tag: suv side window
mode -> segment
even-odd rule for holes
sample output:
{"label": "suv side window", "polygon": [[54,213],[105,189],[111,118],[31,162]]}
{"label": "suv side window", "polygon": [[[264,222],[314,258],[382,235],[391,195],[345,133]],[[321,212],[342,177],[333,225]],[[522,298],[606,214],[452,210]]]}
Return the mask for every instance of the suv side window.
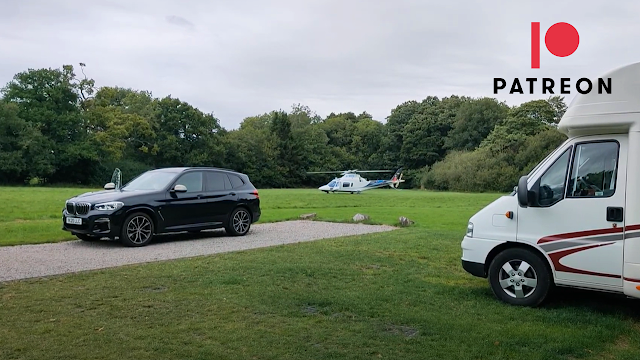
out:
{"label": "suv side window", "polygon": [[562,199],[565,191],[566,177],[572,148],[569,148],[556,160],[552,166],[547,169],[545,173],[541,176],[539,189],[538,200],[539,205],[544,206],[550,206],[556,203]]}
{"label": "suv side window", "polygon": [[193,172],[189,172],[183,175],[177,180],[176,184],[180,184],[186,186],[187,190],[187,193],[198,192],[203,191],[203,173],[198,171]]}
{"label": "suv side window", "polygon": [[218,191],[227,189],[231,189],[231,185],[228,178],[224,173],[212,171],[207,171],[207,191]]}
{"label": "suv side window", "polygon": [[578,144],[575,152],[567,196],[572,198],[599,197],[609,197],[613,195],[615,191],[619,146],[618,142],[612,141],[601,142]]}
{"label": "suv side window", "polygon": [[244,185],[244,181],[239,177],[235,175],[231,174],[227,174],[231,182],[233,188],[238,188]]}

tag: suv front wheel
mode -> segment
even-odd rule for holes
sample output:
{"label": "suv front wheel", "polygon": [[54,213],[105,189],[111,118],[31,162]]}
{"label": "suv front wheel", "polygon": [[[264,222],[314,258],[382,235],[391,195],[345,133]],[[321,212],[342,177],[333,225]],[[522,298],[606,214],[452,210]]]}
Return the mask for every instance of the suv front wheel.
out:
{"label": "suv front wheel", "polygon": [[229,218],[228,223],[225,227],[226,233],[235,236],[242,236],[246,234],[249,230],[251,225],[251,216],[249,212],[246,208],[240,207],[231,212]]}
{"label": "suv front wheel", "polygon": [[127,216],[122,226],[120,240],[124,245],[134,247],[144,246],[150,243],[153,237],[154,231],[154,225],[152,220],[146,213],[138,212]]}

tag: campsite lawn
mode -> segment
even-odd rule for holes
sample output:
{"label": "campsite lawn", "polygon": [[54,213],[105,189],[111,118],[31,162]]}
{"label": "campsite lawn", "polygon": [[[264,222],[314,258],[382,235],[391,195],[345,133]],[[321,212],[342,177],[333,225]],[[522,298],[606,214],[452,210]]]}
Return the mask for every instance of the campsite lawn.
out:
{"label": "campsite lawn", "polygon": [[[262,190],[264,221],[283,220],[310,211],[327,220],[347,220],[357,212],[371,216],[371,222],[394,224],[401,215],[416,221],[415,226],[390,232],[326,240],[187,259],[153,263],[30,280],[0,283],[0,359],[477,359],[640,359],[640,312],[637,302],[615,296],[574,290],[559,291],[545,307],[534,309],[511,307],[495,300],[485,280],[468,276],[460,266],[460,242],[469,216],[500,195],[380,190],[357,195],[328,195],[308,190]],[[33,214],[33,221],[57,221]],[[28,217],[16,209],[14,219]],[[41,207],[61,208],[41,201]]]}

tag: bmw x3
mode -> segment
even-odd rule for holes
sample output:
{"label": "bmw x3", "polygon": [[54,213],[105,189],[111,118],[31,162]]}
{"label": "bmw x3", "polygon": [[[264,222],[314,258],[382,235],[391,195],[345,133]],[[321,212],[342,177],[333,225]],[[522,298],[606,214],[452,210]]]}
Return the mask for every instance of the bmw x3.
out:
{"label": "bmw x3", "polygon": [[103,191],[85,193],[67,200],[62,213],[63,230],[68,231],[82,240],[91,241],[106,238],[118,240],[127,246],[146,246],[158,234],[189,231],[196,232],[209,229],[224,228],[228,235],[242,236],[247,234],[251,225],[259,220],[261,214],[259,194],[247,175],[227,169],[197,167],[182,167],[151,170],[140,175],[121,187],[119,169],[114,174],[116,180],[106,184]]}

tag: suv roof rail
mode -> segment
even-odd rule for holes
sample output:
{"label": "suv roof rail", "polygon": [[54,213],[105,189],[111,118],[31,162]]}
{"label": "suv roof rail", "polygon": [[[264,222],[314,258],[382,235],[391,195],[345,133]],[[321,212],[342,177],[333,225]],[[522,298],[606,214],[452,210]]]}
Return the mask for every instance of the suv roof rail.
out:
{"label": "suv roof rail", "polygon": [[194,169],[213,170],[219,170],[231,172],[238,174],[247,175],[239,171],[231,169],[218,167],[188,167],[188,169]]}

